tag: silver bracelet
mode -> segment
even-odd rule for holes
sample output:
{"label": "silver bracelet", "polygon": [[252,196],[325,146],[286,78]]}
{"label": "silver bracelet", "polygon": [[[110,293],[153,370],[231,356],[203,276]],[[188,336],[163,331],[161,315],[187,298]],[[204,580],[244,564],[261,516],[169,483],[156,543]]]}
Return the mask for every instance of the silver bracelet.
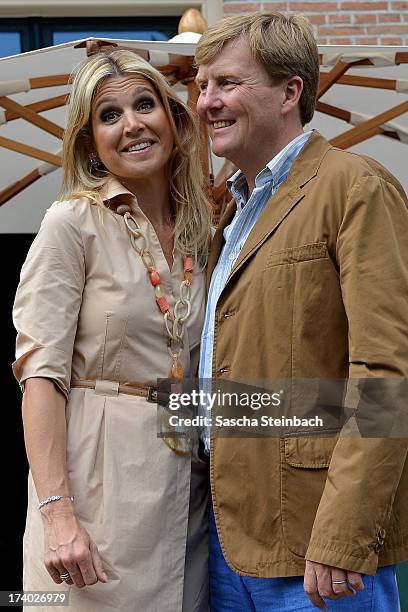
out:
{"label": "silver bracelet", "polygon": [[75,498],[71,496],[67,496],[53,495],[40,502],[39,501],[38,509],[40,509],[44,506],[50,503],[57,501],[61,499],[66,498],[70,499],[72,502]]}

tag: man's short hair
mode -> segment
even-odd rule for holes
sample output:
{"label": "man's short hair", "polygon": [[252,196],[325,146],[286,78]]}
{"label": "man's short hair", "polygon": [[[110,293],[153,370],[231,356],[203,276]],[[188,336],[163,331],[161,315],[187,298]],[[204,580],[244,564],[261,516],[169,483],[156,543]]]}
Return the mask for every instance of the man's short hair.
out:
{"label": "man's short hair", "polygon": [[246,39],[253,56],[266,70],[275,82],[297,75],[303,79],[303,89],[299,103],[300,118],[303,126],[311,120],[315,109],[319,75],[319,59],[317,46],[311,25],[304,16],[294,14],[288,15],[277,12],[253,12],[253,13],[225,18],[206,30],[197,45],[195,60],[197,66],[210,63],[219,55],[226,44],[240,38]]}

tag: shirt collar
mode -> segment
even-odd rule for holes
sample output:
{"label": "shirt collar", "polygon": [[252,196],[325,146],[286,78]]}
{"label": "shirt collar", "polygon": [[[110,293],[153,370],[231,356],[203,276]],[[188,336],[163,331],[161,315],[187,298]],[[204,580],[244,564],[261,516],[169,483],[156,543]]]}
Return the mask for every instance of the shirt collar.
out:
{"label": "shirt collar", "polygon": [[[257,175],[255,179],[255,188],[259,188],[272,181],[273,185],[277,185],[285,172],[287,159],[291,151],[295,148],[299,141],[308,139],[312,133],[312,130],[303,132],[291,141],[273,158],[265,166]],[[241,170],[239,170],[227,180],[227,187],[237,204],[237,207],[240,208],[245,204],[248,198],[248,186],[245,176]]]}
{"label": "shirt collar", "polygon": [[125,187],[121,184],[119,180],[112,176],[107,179],[107,180],[102,187],[100,193],[102,199],[106,205],[109,205],[109,202],[122,197],[127,200],[132,199],[137,206],[137,200],[135,195]]}

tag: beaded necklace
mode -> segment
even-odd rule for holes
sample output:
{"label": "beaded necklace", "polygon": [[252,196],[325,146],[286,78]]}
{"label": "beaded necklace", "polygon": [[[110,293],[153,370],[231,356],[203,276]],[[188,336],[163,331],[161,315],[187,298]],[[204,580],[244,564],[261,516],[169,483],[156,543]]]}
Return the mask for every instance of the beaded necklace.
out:
{"label": "beaded necklace", "polygon": [[180,293],[174,307],[173,313],[171,313],[169,305],[161,286],[161,281],[154,258],[150,250],[148,238],[131,213],[131,208],[126,204],[120,204],[117,208],[117,213],[123,216],[132,246],[141,258],[142,262],[148,273],[149,279],[154,291],[155,299],[157,305],[164,318],[164,325],[168,340],[167,345],[171,360],[171,364],[168,378],[175,380],[181,380],[184,375],[184,370],[180,360],[180,356],[183,346],[184,325],[191,313],[191,295],[190,288],[192,283],[193,269],[193,261],[191,257],[183,257],[183,279],[180,286]]}

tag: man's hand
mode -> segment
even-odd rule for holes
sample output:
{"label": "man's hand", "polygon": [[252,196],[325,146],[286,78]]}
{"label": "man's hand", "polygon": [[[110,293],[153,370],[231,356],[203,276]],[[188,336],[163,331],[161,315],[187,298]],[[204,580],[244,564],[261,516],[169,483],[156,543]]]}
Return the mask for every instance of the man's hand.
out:
{"label": "man's hand", "polygon": [[306,561],[306,565],[304,577],[304,589],[309,599],[314,606],[323,610],[326,606],[323,597],[335,600],[344,597],[355,595],[357,591],[363,590],[364,586],[361,573],[349,571],[310,561]]}

